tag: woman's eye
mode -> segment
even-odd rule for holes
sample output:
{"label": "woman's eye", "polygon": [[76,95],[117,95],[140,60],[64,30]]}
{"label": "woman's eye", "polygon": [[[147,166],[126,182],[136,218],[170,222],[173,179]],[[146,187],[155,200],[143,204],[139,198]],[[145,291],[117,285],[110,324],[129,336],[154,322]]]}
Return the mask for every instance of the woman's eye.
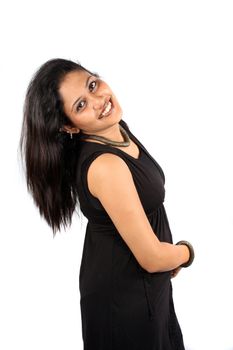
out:
{"label": "woman's eye", "polygon": [[[89,86],[90,88],[92,86],[91,90],[93,88],[94,89],[96,85],[96,81],[92,81]],[[94,83],[94,88],[92,84]]]}
{"label": "woman's eye", "polygon": [[[90,90],[93,91],[96,86],[97,82],[98,81],[92,81],[89,85]],[[80,109],[82,109],[84,105],[81,103],[85,102],[82,100],[77,106],[76,111],[77,109],[77,113]]]}
{"label": "woman's eye", "polygon": [[82,102],[85,102],[82,100],[77,106],[76,110],[78,111],[83,107]]}

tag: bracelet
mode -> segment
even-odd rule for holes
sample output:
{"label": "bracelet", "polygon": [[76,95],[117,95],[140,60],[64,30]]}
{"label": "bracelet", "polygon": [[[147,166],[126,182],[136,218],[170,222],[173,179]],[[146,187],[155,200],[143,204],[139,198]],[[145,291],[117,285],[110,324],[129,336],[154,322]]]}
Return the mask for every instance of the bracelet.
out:
{"label": "bracelet", "polygon": [[186,245],[188,247],[190,255],[189,260],[185,263],[179,266],[184,267],[189,267],[193,262],[195,255],[193,246],[188,241],[182,240],[178,242],[177,241],[176,245]]}

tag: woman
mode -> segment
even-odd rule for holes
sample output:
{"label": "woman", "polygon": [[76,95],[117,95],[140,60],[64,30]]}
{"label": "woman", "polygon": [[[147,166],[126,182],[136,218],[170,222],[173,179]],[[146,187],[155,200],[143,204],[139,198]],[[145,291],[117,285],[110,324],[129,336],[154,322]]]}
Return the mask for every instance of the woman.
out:
{"label": "woman", "polygon": [[78,202],[82,212],[88,219],[79,276],[82,333],[85,350],[184,350],[182,333],[173,307],[171,278],[177,274],[182,266],[187,267],[193,262],[194,254],[191,244],[186,241],[181,241],[174,245],[165,210],[163,204],[165,193],[164,187],[165,179],[162,169],[145,148],[133,134],[122,117],[122,110],[115,95],[99,75],[88,70],[80,64],[62,59],[53,59],[42,65],[32,79],[28,88],[25,101],[21,140],[21,151],[25,158],[27,185],[41,214],[52,228],[54,235],[61,227],[71,223],[72,215]]}

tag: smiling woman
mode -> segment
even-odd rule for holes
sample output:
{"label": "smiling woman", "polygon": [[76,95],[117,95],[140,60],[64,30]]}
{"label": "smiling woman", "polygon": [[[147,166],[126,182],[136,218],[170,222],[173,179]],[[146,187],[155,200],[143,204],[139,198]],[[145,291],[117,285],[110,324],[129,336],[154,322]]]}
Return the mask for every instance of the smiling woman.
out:
{"label": "smiling woman", "polygon": [[[116,97],[108,85],[101,78],[89,74],[85,71],[72,71],[66,75],[60,85],[59,92],[64,103],[63,105],[64,111],[71,121],[72,122],[72,126],[68,124],[64,126],[64,130],[77,133],[81,129],[83,133],[88,135],[93,134],[100,136],[107,137],[111,139],[122,139],[118,124],[122,113],[122,111]],[[110,116],[108,123],[106,118]]]}
{"label": "smiling woman", "polygon": [[[74,146],[79,138],[73,138],[72,143],[68,136],[75,134],[94,134],[111,138],[122,141],[122,137],[118,123],[121,117],[121,108],[115,96],[107,84],[100,78],[99,74],[91,72],[80,64],[63,59],[52,59],[43,64],[34,75],[28,87],[24,105],[24,116],[21,134],[20,145],[22,157],[25,161],[27,185],[41,214],[52,228],[54,234],[62,227],[71,224],[71,219],[77,203],[77,191],[75,181],[75,162],[77,161]],[[111,97],[113,105],[111,112],[111,118],[100,118]]]}
{"label": "smiling woman", "polygon": [[165,177],[161,167],[137,138],[133,135],[126,122],[121,119],[122,110],[112,90],[98,74],[92,73],[79,64],[63,59],[55,59],[47,62],[37,71],[29,85],[26,95],[20,147],[25,161],[27,185],[40,212],[51,227],[55,236],[57,230],[71,222],[72,216],[78,202],[81,210],[88,220],[79,276],[82,333],[85,350],[184,350],[183,337],[175,312],[173,303],[171,278],[177,275],[181,268],[191,265],[194,256],[191,244],[184,240],[174,245],[165,209],[163,204],[165,196]]}

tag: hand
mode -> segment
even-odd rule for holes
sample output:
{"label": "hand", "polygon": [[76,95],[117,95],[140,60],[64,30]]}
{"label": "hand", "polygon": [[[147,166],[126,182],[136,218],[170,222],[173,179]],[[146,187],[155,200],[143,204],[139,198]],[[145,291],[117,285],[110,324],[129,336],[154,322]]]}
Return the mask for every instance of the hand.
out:
{"label": "hand", "polygon": [[176,277],[179,272],[182,268],[183,267],[178,266],[180,267],[178,267],[175,269],[171,271],[171,278],[172,278]]}

